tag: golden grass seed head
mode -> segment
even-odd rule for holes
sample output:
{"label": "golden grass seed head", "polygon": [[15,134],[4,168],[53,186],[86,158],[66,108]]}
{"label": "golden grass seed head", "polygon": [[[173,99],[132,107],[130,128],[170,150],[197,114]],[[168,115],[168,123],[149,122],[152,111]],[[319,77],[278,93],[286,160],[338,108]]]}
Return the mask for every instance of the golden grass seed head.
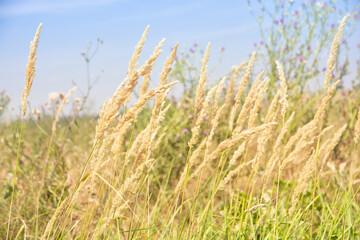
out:
{"label": "golden grass seed head", "polygon": [[244,68],[245,64],[244,62],[235,68],[234,72],[231,77],[230,79],[228,88],[226,92],[225,101],[227,107],[229,107],[230,106],[233,99],[233,94],[235,81],[236,81],[241,70]]}
{"label": "golden grass seed head", "polygon": [[30,92],[31,87],[35,76],[35,64],[37,57],[36,55],[37,51],[40,34],[41,29],[42,27],[42,23],[40,23],[38,27],[33,40],[30,44],[30,50],[26,67],[25,78],[25,85],[24,89],[22,93],[22,116],[24,117],[26,113],[27,105],[27,98]]}
{"label": "golden grass seed head", "polygon": [[202,63],[200,75],[199,82],[196,92],[195,105],[195,116],[197,117],[200,112],[202,108],[204,93],[206,83],[207,79],[207,64],[209,59],[210,47],[210,43],[208,43],[207,48],[205,52],[205,54],[203,58]]}
{"label": "golden grass seed head", "polygon": [[347,15],[341,21],[336,34],[333,40],[330,52],[330,54],[329,58],[327,62],[327,67],[325,75],[324,88],[325,91],[329,90],[328,89],[329,81],[331,77],[332,71],[333,71],[335,67],[336,55],[338,48],[343,29],[347,20],[347,19],[351,16]]}

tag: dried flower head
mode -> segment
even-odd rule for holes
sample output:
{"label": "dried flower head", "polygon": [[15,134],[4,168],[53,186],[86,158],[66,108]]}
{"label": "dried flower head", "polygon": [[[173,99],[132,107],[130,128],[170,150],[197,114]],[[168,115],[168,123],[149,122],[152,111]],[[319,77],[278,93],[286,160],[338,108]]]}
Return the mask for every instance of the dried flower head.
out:
{"label": "dried flower head", "polygon": [[30,51],[26,68],[25,78],[26,82],[25,87],[22,94],[22,116],[24,117],[26,113],[27,103],[27,98],[30,92],[31,87],[35,76],[35,64],[37,57],[36,55],[39,39],[42,24],[41,22],[37,29],[36,33],[33,40],[30,45]]}

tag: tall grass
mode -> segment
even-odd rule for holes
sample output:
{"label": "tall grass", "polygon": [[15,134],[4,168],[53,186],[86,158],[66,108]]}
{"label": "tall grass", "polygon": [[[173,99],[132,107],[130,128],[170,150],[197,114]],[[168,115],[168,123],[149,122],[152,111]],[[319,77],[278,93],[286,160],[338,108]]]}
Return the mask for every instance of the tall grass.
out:
{"label": "tall grass", "polygon": [[[1,216],[0,235],[7,239],[29,238],[34,239],[258,239],[318,238],[325,239],[342,238],[352,239],[360,237],[359,198],[359,109],[359,100],[351,90],[346,95],[354,98],[354,109],[339,117],[337,108],[344,102],[337,94],[338,81],[329,82],[346,16],[340,24],[332,46],[323,88],[317,95],[305,94],[296,102],[289,101],[287,79],[280,61],[276,61],[279,86],[267,107],[264,103],[273,95],[267,94],[271,81],[263,71],[254,78],[253,67],[256,63],[255,51],[248,62],[237,67],[230,78],[224,77],[212,86],[208,86],[207,65],[211,50],[208,44],[202,63],[196,94],[182,96],[176,104],[167,95],[176,81],[169,81],[169,76],[178,48],[177,43],[163,65],[157,87],[148,89],[153,66],[161,53],[162,39],[142,66],[138,62],[150,27],[146,28],[129,62],[127,75],[111,97],[106,100],[97,118],[70,116],[60,119],[61,110],[75,88],[62,98],[55,117],[43,115],[42,120],[14,121],[1,128],[1,147],[4,158],[2,176],[6,176],[8,169],[13,169],[14,174],[1,180],[3,194],[0,200],[0,210],[8,216]],[[26,94],[23,104],[23,118],[26,111],[26,99],[32,85],[27,77]],[[32,45],[28,66],[34,67],[36,48]],[[134,99],[136,86],[140,86],[140,95]],[[40,26],[34,38],[37,47]],[[244,72],[239,83],[237,78],[244,67]],[[224,92],[223,87],[227,81],[229,88]],[[17,139],[18,151],[13,150]],[[34,76],[30,73],[31,83]]]}

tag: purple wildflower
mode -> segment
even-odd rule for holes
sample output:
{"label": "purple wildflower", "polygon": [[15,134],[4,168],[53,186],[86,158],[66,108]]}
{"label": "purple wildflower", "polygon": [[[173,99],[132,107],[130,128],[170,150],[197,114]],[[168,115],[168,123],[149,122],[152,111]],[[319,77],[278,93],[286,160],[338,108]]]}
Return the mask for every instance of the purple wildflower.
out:
{"label": "purple wildflower", "polygon": [[179,135],[176,135],[174,136],[175,140],[179,140],[180,136],[179,138]]}
{"label": "purple wildflower", "polygon": [[223,45],[220,49],[221,53],[222,52],[226,49],[225,48]]}
{"label": "purple wildflower", "polygon": [[284,23],[284,19],[282,17],[280,20],[281,23]]}
{"label": "purple wildflower", "polygon": [[300,54],[299,59],[301,61],[303,61],[303,58]]}
{"label": "purple wildflower", "polygon": [[203,133],[201,134],[206,135],[206,131],[205,130],[201,132]]}
{"label": "purple wildflower", "polygon": [[342,98],[345,99],[346,99],[346,93],[343,89],[343,91],[341,91]]}
{"label": "purple wildflower", "polygon": [[187,110],[189,108],[187,107],[189,106],[185,105],[183,106],[184,110]]}
{"label": "purple wildflower", "polygon": [[275,20],[274,23],[277,24],[279,23],[278,20]]}
{"label": "purple wildflower", "polygon": [[331,77],[334,78],[335,76],[334,72],[333,74],[332,72]]}
{"label": "purple wildflower", "polygon": [[195,50],[191,48],[190,47],[190,52],[194,54],[195,52]]}
{"label": "purple wildflower", "polygon": [[260,41],[260,45],[263,45],[265,43],[262,41]]}
{"label": "purple wildflower", "polygon": [[183,134],[184,132],[185,134],[189,132],[190,131],[186,128],[184,128],[183,130]]}

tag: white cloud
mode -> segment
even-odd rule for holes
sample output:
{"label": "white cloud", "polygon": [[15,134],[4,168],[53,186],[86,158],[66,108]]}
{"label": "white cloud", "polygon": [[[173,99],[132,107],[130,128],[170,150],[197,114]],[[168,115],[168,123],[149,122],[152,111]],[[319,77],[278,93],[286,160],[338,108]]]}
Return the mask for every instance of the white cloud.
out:
{"label": "white cloud", "polygon": [[76,8],[96,6],[104,5],[127,0],[68,0],[58,1],[36,0],[31,1],[27,0],[25,1],[14,1],[9,4],[5,4],[0,7],[0,17],[5,17],[22,15],[42,13],[51,13],[63,10],[76,9]]}

